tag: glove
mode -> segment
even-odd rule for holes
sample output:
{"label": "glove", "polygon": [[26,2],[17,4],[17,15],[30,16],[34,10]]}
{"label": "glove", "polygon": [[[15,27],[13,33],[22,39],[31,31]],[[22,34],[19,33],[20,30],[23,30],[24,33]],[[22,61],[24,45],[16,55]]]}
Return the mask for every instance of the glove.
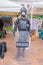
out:
{"label": "glove", "polygon": [[32,31],[29,31],[30,35],[31,37],[32,35]]}
{"label": "glove", "polygon": [[14,36],[15,38],[15,34],[14,32]]}
{"label": "glove", "polygon": [[13,29],[12,33],[13,31],[14,38],[15,36],[15,31]]}

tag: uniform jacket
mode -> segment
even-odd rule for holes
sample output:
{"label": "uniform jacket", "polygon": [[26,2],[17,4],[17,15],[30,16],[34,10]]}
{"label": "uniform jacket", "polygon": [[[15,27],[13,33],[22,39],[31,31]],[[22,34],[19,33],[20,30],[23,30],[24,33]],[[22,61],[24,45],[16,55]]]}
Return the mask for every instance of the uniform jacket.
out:
{"label": "uniform jacket", "polygon": [[18,28],[18,30],[21,31],[30,31],[30,22],[27,18],[23,19],[21,18],[17,18],[17,19],[14,26],[14,31],[17,31],[17,26]]}

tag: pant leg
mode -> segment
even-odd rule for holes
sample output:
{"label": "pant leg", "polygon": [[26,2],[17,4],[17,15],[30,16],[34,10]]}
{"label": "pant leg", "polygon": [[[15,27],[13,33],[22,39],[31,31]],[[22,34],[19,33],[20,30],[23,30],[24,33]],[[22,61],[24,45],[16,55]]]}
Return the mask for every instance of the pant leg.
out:
{"label": "pant leg", "polygon": [[18,47],[17,50],[16,58],[19,58],[21,54],[21,48]]}
{"label": "pant leg", "polygon": [[18,42],[23,42],[23,32],[21,31],[19,31]]}
{"label": "pant leg", "polygon": [[[22,48],[18,47],[17,48],[16,58],[19,58],[21,54],[21,49]],[[21,42],[22,41],[22,37],[20,36],[22,36],[22,32],[20,30],[17,42]]]}
{"label": "pant leg", "polygon": [[22,48],[22,53],[21,53],[24,58],[25,56],[25,48]]}
{"label": "pant leg", "polygon": [[[24,31],[20,31],[19,33],[18,42],[22,42],[23,45],[23,42],[27,42],[28,34],[28,32]],[[20,50],[23,57],[24,55],[25,57],[25,48],[22,48],[22,50],[18,49],[17,51],[18,53],[16,54],[20,54]]]}
{"label": "pant leg", "polygon": [[[23,36],[22,40],[23,42],[27,42],[28,36],[28,31],[23,31],[22,34],[23,32]],[[25,48],[22,48],[22,53],[21,53],[24,58],[25,56]]]}
{"label": "pant leg", "polygon": [[27,42],[28,35],[28,31],[20,31],[19,34],[18,41],[21,42]]}
{"label": "pant leg", "polygon": [[27,42],[28,36],[28,31],[24,31],[23,37],[23,41],[26,42]]}

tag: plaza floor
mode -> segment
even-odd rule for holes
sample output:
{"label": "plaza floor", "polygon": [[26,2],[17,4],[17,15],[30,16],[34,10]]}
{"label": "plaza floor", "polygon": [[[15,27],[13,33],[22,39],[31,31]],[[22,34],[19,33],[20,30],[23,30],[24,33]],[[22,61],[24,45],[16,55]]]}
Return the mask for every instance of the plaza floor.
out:
{"label": "plaza floor", "polygon": [[6,51],[4,59],[1,59],[0,57],[0,65],[43,65],[43,40],[37,38],[37,39],[31,42],[30,47],[31,48],[26,49],[26,54],[25,52],[26,57],[21,57],[18,59],[15,58],[16,54],[16,50],[15,41],[14,37],[12,33],[7,33],[6,38],[2,39],[0,39],[0,41],[6,41],[7,45],[7,53]]}

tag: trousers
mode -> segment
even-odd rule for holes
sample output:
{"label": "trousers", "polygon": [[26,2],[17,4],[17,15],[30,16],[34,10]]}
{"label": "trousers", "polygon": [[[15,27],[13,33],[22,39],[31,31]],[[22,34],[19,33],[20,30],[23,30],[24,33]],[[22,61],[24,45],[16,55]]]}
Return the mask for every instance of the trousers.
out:
{"label": "trousers", "polygon": [[[29,32],[27,31],[19,31],[18,42],[22,42],[23,45],[23,42],[27,42],[28,36],[29,36]],[[18,58],[21,54],[24,58],[25,54],[25,48],[21,48],[17,47],[17,56]]]}

